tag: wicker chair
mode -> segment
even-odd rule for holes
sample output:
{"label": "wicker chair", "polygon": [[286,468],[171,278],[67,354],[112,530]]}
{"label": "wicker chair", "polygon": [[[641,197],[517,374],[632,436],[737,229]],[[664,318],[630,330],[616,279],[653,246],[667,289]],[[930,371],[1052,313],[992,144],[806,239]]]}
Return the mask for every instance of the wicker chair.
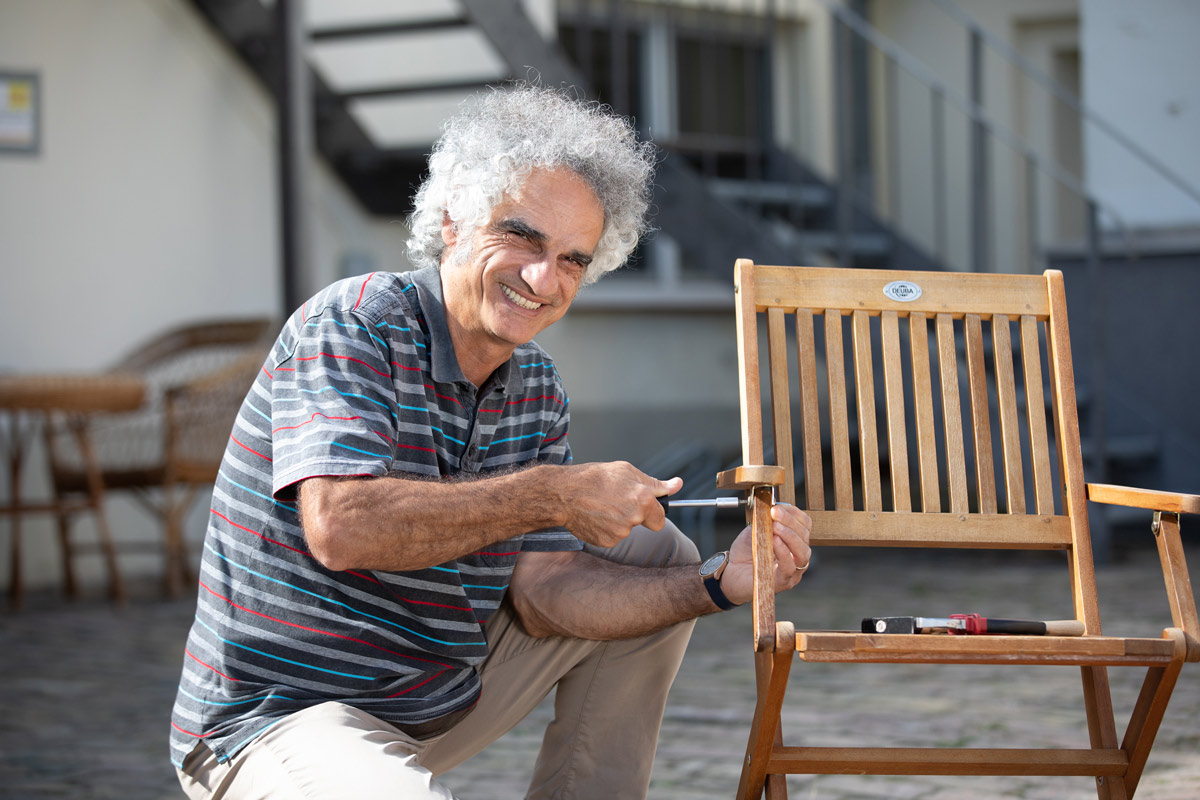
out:
{"label": "wicker chair", "polygon": [[[185,551],[183,521],[199,490],[214,483],[236,413],[264,360],[277,327],[271,319],[235,319],[184,325],[152,340],[113,367],[114,372],[139,374],[146,383],[145,402],[136,412],[95,415],[88,424],[92,446],[106,490],[127,490],[163,522],[164,591],[172,597],[194,579]],[[62,501],[89,490],[81,452],[66,420],[58,420],[45,428],[53,490],[60,509],[57,518],[68,571],[74,554],[69,535],[73,505]],[[75,590],[68,572],[68,592]]]}

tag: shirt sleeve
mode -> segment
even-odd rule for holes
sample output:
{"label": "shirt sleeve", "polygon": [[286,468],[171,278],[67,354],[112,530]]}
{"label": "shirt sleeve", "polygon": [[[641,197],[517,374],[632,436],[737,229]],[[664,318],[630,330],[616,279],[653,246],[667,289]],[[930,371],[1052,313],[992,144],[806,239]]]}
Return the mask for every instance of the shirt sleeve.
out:
{"label": "shirt sleeve", "polygon": [[354,314],[329,308],[302,322],[292,348],[276,366],[271,399],[271,420],[274,462],[272,491],[280,500],[294,495],[296,483],[316,476],[381,476],[387,473],[393,461],[397,409],[387,344],[377,336]]}

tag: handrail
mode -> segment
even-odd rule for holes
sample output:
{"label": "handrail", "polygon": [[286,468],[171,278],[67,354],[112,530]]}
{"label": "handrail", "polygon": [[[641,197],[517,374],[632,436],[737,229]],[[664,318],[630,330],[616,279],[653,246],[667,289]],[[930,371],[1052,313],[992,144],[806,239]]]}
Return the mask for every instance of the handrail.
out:
{"label": "handrail", "polygon": [[1057,163],[1048,163],[1037,155],[1023,138],[987,116],[985,109],[973,101],[952,91],[927,68],[904,49],[881,33],[854,11],[832,0],[817,0],[834,16],[925,85],[929,90],[938,94],[957,108],[971,120],[980,124],[992,135],[1007,145],[1016,153],[1025,157],[1039,169],[1086,202],[1093,204],[1111,219],[1124,238],[1128,239],[1130,229],[1118,212],[1092,195],[1084,184],[1061,168]]}
{"label": "handrail", "polygon": [[1123,133],[1114,125],[1081,102],[1077,96],[1037,68],[1023,55],[982,25],[952,0],[929,0],[937,7],[973,34],[977,34],[1000,54],[1029,77],[1102,131],[1169,182],[1196,202],[1200,204],[1200,190],[1194,187]]}

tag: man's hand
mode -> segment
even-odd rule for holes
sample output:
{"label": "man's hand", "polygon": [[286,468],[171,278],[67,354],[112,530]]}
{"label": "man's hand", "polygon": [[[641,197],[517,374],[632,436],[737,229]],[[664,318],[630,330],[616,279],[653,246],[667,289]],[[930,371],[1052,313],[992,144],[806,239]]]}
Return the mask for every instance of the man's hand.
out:
{"label": "man's hand", "polygon": [[[775,591],[780,592],[794,587],[801,579],[812,555],[809,543],[812,523],[811,519],[805,512],[790,504],[778,503],[772,507],[773,546],[775,562],[774,577]],[[721,589],[731,602],[741,604],[749,601],[752,597],[754,565],[752,556],[751,527],[746,527],[735,540],[730,550],[730,560],[720,580]]]}
{"label": "man's hand", "polygon": [[576,465],[564,468],[564,480],[559,488],[559,502],[563,502],[567,515],[566,528],[582,541],[603,548],[612,547],[627,537],[634,526],[643,525],[655,531],[661,530],[666,521],[664,510],[657,497],[674,494],[682,488],[682,479],[677,477],[662,481],[647,475],[626,462],[604,462]]}

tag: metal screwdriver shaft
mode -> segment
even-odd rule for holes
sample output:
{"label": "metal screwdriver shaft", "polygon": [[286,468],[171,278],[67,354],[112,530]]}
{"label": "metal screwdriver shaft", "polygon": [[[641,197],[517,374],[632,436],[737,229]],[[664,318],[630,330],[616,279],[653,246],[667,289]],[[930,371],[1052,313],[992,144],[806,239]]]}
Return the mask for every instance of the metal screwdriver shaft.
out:
{"label": "metal screwdriver shaft", "polygon": [[737,509],[745,506],[745,498],[733,497],[724,497],[705,499],[673,499],[668,496],[659,496],[658,500],[665,510],[685,508],[702,508]]}

